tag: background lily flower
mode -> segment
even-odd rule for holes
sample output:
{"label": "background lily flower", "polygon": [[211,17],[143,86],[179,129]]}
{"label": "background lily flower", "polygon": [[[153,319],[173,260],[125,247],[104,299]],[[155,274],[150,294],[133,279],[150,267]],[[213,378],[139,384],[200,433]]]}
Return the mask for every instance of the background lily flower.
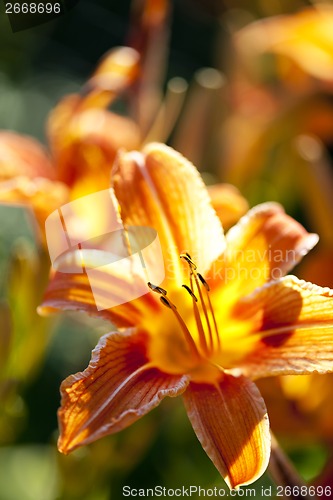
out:
{"label": "background lily flower", "polygon": [[[141,151],[120,154],[115,164],[112,176],[113,188],[125,227],[133,225],[155,227],[160,239],[166,268],[166,277],[161,288],[149,283],[146,294],[131,302],[98,312],[86,275],[56,273],[49,285],[40,312],[45,313],[55,309],[76,309],[107,318],[121,330],[105,335],[96,346],[88,369],[69,377],[61,385],[62,405],[59,411],[60,436],[58,444],[60,451],[67,453],[78,447],[123,429],[158,405],[164,397],[182,395],[189,418],[200,442],[208,455],[231,488],[251,483],[261,476],[267,467],[270,453],[270,439],[268,419],[264,402],[253,380],[263,377],[285,374],[325,373],[333,371],[333,335],[332,291],[285,275],[316,243],[318,239],[285,213],[280,205],[273,203],[263,204],[251,210],[224,236],[221,224],[211,204],[207,191],[196,170],[184,157],[164,145],[150,144]],[[100,273],[100,293],[106,293],[111,285],[119,294],[130,277],[120,260],[116,273]],[[72,260],[83,256],[85,268],[98,265],[95,254],[88,250],[71,255]]]}
{"label": "background lily flower", "polygon": [[126,149],[138,146],[139,142],[138,128],[132,120],[104,109],[135,80],[138,69],[139,54],[133,49],[126,47],[120,47],[112,50],[104,57],[87,83],[81,95],[71,95],[64,98],[51,113],[48,122],[48,133],[52,153],[47,152],[44,147],[32,138],[5,131],[0,132],[0,202],[25,204],[33,209],[43,234],[46,217],[56,208],[76,197],[105,188],[109,185],[109,171],[117,151],[121,147]]}
{"label": "background lily flower", "polygon": [[[256,52],[257,56],[270,53],[276,55],[278,59],[276,68],[282,78],[289,81],[290,88],[294,87],[295,92],[297,87],[299,91],[306,90],[311,86],[311,78],[317,79],[317,83],[331,87],[332,83],[332,67],[333,37],[331,27],[333,19],[333,10],[331,5],[319,2],[315,5],[301,10],[296,13],[272,17],[251,24],[240,31],[238,37],[244,51],[248,53],[252,51]],[[255,61],[251,56],[249,60],[250,65]]]}
{"label": "background lily flower", "polygon": [[137,51],[129,47],[119,47],[109,51],[102,59],[93,74],[83,87],[81,94],[74,94],[64,97],[51,113],[49,119],[47,129],[52,153],[57,169],[59,179],[71,187],[72,191],[72,199],[104,188],[109,185],[110,166],[113,162],[119,148],[130,149],[139,145],[140,141],[140,131],[134,120],[128,117],[117,114],[106,109],[134,83],[138,76],[140,56]]}
{"label": "background lily flower", "polygon": [[[301,175],[302,185],[295,191],[302,162],[299,156],[299,136],[308,135],[320,139],[330,151],[332,140],[332,87],[331,70],[333,53],[332,34],[330,28],[333,12],[332,6],[323,2],[292,13],[265,18],[250,23],[233,33],[232,44],[235,54],[228,67],[228,88],[232,98],[231,111],[222,123],[223,132],[221,136],[224,146],[220,165],[222,178],[240,188],[252,205],[270,199],[278,201],[291,213],[297,213],[300,209],[306,212],[308,204],[302,198],[307,191],[305,185],[308,175]],[[243,141],[237,140],[239,133]]]}
{"label": "background lily flower", "polygon": [[[131,120],[117,115],[104,109],[135,80],[138,67],[139,55],[134,49],[118,47],[112,50],[103,59],[86,85],[81,95],[69,96],[62,101],[51,114],[49,120],[49,135],[52,152],[48,150],[33,138],[9,131],[0,131],[0,203],[9,207],[20,206],[28,210],[27,215],[21,210],[20,226],[26,226],[23,231],[24,236],[5,239],[2,234],[0,244],[5,246],[6,252],[0,251],[7,259],[0,281],[0,305],[3,329],[0,342],[3,347],[0,386],[2,409],[0,413],[0,442],[10,442],[18,431],[11,424],[11,409],[20,399],[20,391],[36,376],[45,358],[45,354],[54,330],[54,320],[42,318],[35,311],[40,302],[48,277],[50,265],[45,238],[45,222],[50,213],[79,195],[109,186],[110,166],[119,147],[136,147],[138,143],[137,128]],[[89,216],[95,221],[99,216],[91,210]],[[22,404],[21,419],[25,410]]]}

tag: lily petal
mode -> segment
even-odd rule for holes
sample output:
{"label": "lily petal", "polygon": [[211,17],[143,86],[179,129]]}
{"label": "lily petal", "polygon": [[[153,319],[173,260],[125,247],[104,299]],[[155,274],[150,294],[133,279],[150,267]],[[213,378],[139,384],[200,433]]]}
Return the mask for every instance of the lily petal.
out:
{"label": "lily petal", "polygon": [[132,149],[138,147],[140,140],[140,132],[136,123],[132,119],[117,115],[107,110],[110,103],[132,84],[136,79],[139,68],[139,54],[135,50],[128,47],[115,47],[100,62],[92,76],[88,81],[80,94],[67,95],[56,107],[50,115],[48,122],[48,135],[57,169],[58,178],[72,187],[76,185],[71,197],[74,199],[89,193],[108,188],[110,168],[114,160],[118,148]]}
{"label": "lily petal", "polygon": [[[74,273],[56,272],[49,283],[42,302],[38,309],[39,314],[46,315],[59,309],[68,310],[80,310],[109,321],[121,328],[139,324],[143,327],[147,327],[152,315],[158,314],[162,307],[156,295],[149,292],[147,285],[138,278],[134,280],[132,274],[128,268],[128,262],[124,259],[117,262],[117,266],[112,266],[112,271],[95,269],[92,276],[85,273]],[[141,291],[142,295],[136,299],[130,300],[129,294],[133,289]]]}
{"label": "lily petal", "polygon": [[150,365],[146,356],[146,336],[133,329],[122,333],[111,333],[103,336],[94,351],[88,368],[84,371],[68,377],[61,385],[62,405],[58,413],[60,428],[60,437],[58,443],[59,450],[64,453],[68,453],[78,447],[89,443],[109,434],[117,432],[125,428],[157,406],[165,396],[173,397],[183,393],[188,383],[186,376],[166,375]]}
{"label": "lily petal", "polygon": [[220,382],[215,385],[191,383],[183,396],[189,418],[200,442],[208,455],[231,489],[251,483],[262,475],[268,464],[270,453],[270,441],[269,424],[264,402],[255,384],[243,376],[235,377],[231,375],[224,374]]}
{"label": "lily petal", "polygon": [[41,234],[44,235],[45,227],[45,221],[49,214],[57,208],[68,201],[69,195],[69,191],[67,186],[61,182],[55,181],[42,177],[37,177],[32,179],[26,176],[17,176],[9,180],[0,182],[0,203],[4,203],[12,205],[22,205],[33,209],[37,221],[41,230]]}
{"label": "lily petal", "polygon": [[50,179],[55,179],[55,173],[48,156],[41,144],[33,138],[8,131],[0,131],[0,181],[12,179],[17,176],[24,176],[32,179],[38,177],[42,177]]}
{"label": "lily petal", "polygon": [[236,187],[230,184],[224,183],[212,185],[207,186],[208,192],[213,206],[224,228],[225,229],[229,228],[237,222],[248,210],[248,201],[244,198]]}
{"label": "lily petal", "polygon": [[211,205],[208,193],[198,172],[191,163],[173,149],[162,144],[153,143],[145,147],[142,153],[134,152],[121,155],[116,163],[112,177],[114,190],[121,207],[121,215],[124,223],[130,225],[149,226],[157,230],[164,254],[165,262],[169,277],[183,284],[183,272],[184,268],[179,258],[180,253],[189,252],[196,263],[201,272],[205,272],[216,258],[223,252],[225,245],[222,226],[216,214]]}
{"label": "lily petal", "polygon": [[241,301],[236,307],[234,312],[240,318],[257,317],[259,329],[254,333],[249,335],[253,337],[253,348],[244,361],[244,370],[253,378],[275,375],[319,373],[333,372],[333,290],[320,287],[311,283],[300,280],[293,276],[288,276],[278,281],[268,284]]}
{"label": "lily petal", "polygon": [[140,133],[137,125],[130,119],[100,108],[88,108],[81,106],[82,98],[78,95],[69,95],[62,100],[51,113],[48,122],[48,133],[53,155],[57,168],[58,178],[76,190],[72,194],[73,199],[89,193],[108,188],[110,183],[110,169],[119,148],[131,149],[138,147],[140,140]]}
{"label": "lily petal", "polygon": [[45,294],[43,303],[39,309],[40,314],[47,314],[50,310],[59,308],[85,311],[93,315],[98,315],[114,323],[119,327],[127,327],[139,324],[145,329],[149,327],[149,318],[159,312],[163,307],[156,294],[152,294],[147,282],[159,284],[163,281],[165,274],[162,253],[156,233],[152,228],[124,227],[119,217],[118,208],[112,191],[106,190],[72,202],[53,214],[47,222],[46,229],[53,268],[57,271],[51,279]]}
{"label": "lily petal", "polygon": [[93,74],[86,84],[83,93],[81,104],[85,107],[102,107],[106,108],[114,98],[118,96],[132,84],[138,76],[140,55],[135,49],[124,46],[120,46],[112,49],[103,56]]}
{"label": "lily petal", "polygon": [[[282,207],[276,203],[265,203],[252,208],[226,235],[227,245],[227,250],[220,263],[218,261],[213,270],[219,278],[220,286],[228,285],[232,281],[233,287],[237,286],[240,295],[244,296],[269,281],[279,279],[298,263],[301,259],[318,242],[318,235],[310,234],[296,221],[285,213]],[[219,265],[221,270],[217,273]]]}

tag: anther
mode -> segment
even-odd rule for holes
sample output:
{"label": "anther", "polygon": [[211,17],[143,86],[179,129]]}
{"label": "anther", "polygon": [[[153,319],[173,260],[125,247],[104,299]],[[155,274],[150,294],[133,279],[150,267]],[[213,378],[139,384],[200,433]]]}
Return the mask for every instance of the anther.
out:
{"label": "anther", "polygon": [[198,300],[197,298],[191,289],[187,285],[183,284],[182,287],[184,287],[195,301],[197,302]]}
{"label": "anther", "polygon": [[202,284],[208,292],[209,290],[210,292],[210,288],[208,284],[201,274],[199,273],[197,273],[197,275]]}
{"label": "anther", "polygon": [[180,258],[185,260],[189,265],[192,270],[196,270],[197,268],[196,264],[193,261],[191,257],[188,253],[183,253],[185,254],[180,254]]}
{"label": "anther", "polygon": [[[160,301],[167,307],[171,309],[172,309],[172,307],[168,300],[162,295],[160,297]],[[174,308],[176,309],[175,305]]]}
{"label": "anther", "polygon": [[154,292],[158,293],[164,296],[166,296],[167,295],[167,291],[164,289],[158,286],[154,285],[150,282],[147,283],[147,284],[150,289]]}
{"label": "anther", "polygon": [[180,326],[186,341],[194,357],[199,360],[201,356],[193,339],[183,319],[177,310],[176,306],[168,299],[165,296],[167,292],[160,287],[154,285],[150,282],[147,283],[151,290],[160,294],[160,300],[163,305],[172,310]]}

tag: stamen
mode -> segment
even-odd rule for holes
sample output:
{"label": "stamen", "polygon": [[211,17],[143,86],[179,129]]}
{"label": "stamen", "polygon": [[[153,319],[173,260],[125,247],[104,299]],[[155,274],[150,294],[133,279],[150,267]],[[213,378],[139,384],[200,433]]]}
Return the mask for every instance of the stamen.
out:
{"label": "stamen", "polygon": [[[200,273],[196,273],[199,279],[204,287],[206,291],[206,295],[209,307],[210,314],[212,318],[214,326],[215,333],[215,337],[217,341],[218,347],[220,350],[221,344],[220,337],[218,331],[216,319],[214,313],[214,312],[209,294],[210,288],[207,282]],[[210,337],[212,350],[214,347],[213,338],[210,330]]]}
{"label": "stamen", "polygon": [[[194,312],[199,335],[200,343],[201,346],[206,353],[212,353],[214,349],[214,343],[220,350],[221,344],[217,324],[209,294],[210,290],[210,286],[200,273],[196,272],[197,266],[193,261],[189,253],[185,252],[179,256],[186,261],[190,269],[190,291],[191,296],[194,295],[194,281],[198,292],[198,297],[201,308],[205,317],[206,329],[207,327],[206,334],[202,323],[200,312],[198,306],[194,303]],[[200,284],[205,288],[206,294],[206,300],[204,300]],[[188,291],[189,287],[183,285]],[[213,325],[211,325],[211,321],[213,321]]]}
{"label": "stamen", "polygon": [[185,260],[188,264],[191,270],[196,270],[197,268],[196,264],[193,261],[191,257],[188,253],[184,253],[186,254],[180,254],[180,258]]}
{"label": "stamen", "polygon": [[170,302],[169,303],[182,329],[185,339],[187,342],[192,352],[192,353],[198,360],[202,358],[193,339],[183,319],[178,312],[175,306]]}
{"label": "stamen", "polygon": [[[161,303],[168,308],[172,310],[180,326],[185,339],[193,355],[199,361],[203,357],[210,356],[216,348],[221,349],[221,344],[217,324],[212,305],[209,293],[210,289],[209,285],[202,275],[196,271],[197,267],[188,252],[180,254],[180,258],[185,260],[189,267],[190,275],[190,286],[183,284],[182,286],[189,294],[193,300],[193,309],[198,335],[198,346],[192,336],[183,319],[177,310],[176,306],[166,297],[168,291],[149,282],[147,284],[152,291],[159,294]],[[204,329],[202,318],[202,312],[204,315],[206,324]],[[204,298],[201,286],[205,288],[206,297]],[[194,292],[194,286],[199,294],[197,296]],[[213,320],[213,326],[211,323]]]}
{"label": "stamen", "polygon": [[150,282],[147,283],[147,284],[150,289],[154,292],[158,293],[165,296],[167,295],[167,291],[164,289],[158,286],[154,285]]}
{"label": "stamen", "polygon": [[172,309],[170,302],[162,295],[160,297],[160,301],[167,307],[171,309]]}
{"label": "stamen", "polygon": [[153,285],[150,281],[147,284],[152,291],[161,294],[160,299],[161,303],[173,311],[179,323],[184,336],[187,343],[188,344],[193,356],[198,360],[200,360],[201,356],[193,339],[182,317],[178,312],[176,307],[170,300],[166,298],[167,291],[160,287]]}
{"label": "stamen", "polygon": [[195,301],[197,302],[198,300],[194,293],[192,291],[188,286],[183,284],[182,287],[184,287]]}
{"label": "stamen", "polygon": [[[199,308],[196,302],[193,302],[193,304],[194,314],[198,331],[199,335],[199,342],[201,347],[205,354],[206,355],[210,354],[209,353],[206,337],[201,318],[201,316]],[[194,274],[191,269],[190,278],[190,288],[194,296],[193,287],[193,275],[195,278],[195,274]],[[200,299],[202,303],[202,298],[200,298]],[[200,289],[199,291],[199,296],[200,294]]]}
{"label": "stamen", "polygon": [[197,275],[199,279],[207,291],[210,291],[210,288],[208,284],[201,274],[199,273],[197,273]]}
{"label": "stamen", "polygon": [[[206,324],[208,329],[208,333],[210,346],[210,351],[214,350],[213,349],[213,340],[211,327],[210,323],[206,306],[203,298],[198,279],[197,274],[198,273],[193,273],[194,278],[199,295],[202,308],[205,318]],[[207,347],[208,351],[208,347],[207,342],[205,337],[205,343]],[[192,281],[192,276],[191,278],[191,283]],[[192,283],[191,286],[193,286]]]}
{"label": "stamen", "polygon": [[213,318],[214,326],[216,334],[216,337],[219,345],[220,347],[220,336],[218,330],[216,319],[214,313],[214,312],[209,295],[208,294],[208,299],[211,312]]}

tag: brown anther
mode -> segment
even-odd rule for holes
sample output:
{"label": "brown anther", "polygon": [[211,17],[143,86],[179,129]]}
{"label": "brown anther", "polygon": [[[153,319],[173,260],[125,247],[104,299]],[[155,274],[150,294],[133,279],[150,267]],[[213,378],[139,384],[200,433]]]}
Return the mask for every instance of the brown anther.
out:
{"label": "brown anther", "polygon": [[199,273],[197,273],[197,275],[200,281],[207,291],[210,291],[210,288],[208,284],[201,274]]}
{"label": "brown anther", "polygon": [[197,302],[198,300],[194,293],[193,292],[188,286],[183,284],[182,287],[184,287],[188,292],[193,299]]}
{"label": "brown anther", "polygon": [[154,285],[150,282],[147,283],[147,284],[150,289],[154,292],[158,293],[164,296],[166,296],[167,295],[167,291],[164,289],[158,286]]}
{"label": "brown anther", "polygon": [[[162,295],[161,297],[160,295],[160,301],[167,307],[171,309],[172,309],[172,307],[169,301]],[[174,307],[176,310],[175,306]]]}
{"label": "brown anther", "polygon": [[196,264],[195,264],[191,258],[191,256],[187,253],[183,253],[185,254],[180,254],[180,258],[185,260],[188,264],[189,265],[191,270],[196,270],[197,268]]}

